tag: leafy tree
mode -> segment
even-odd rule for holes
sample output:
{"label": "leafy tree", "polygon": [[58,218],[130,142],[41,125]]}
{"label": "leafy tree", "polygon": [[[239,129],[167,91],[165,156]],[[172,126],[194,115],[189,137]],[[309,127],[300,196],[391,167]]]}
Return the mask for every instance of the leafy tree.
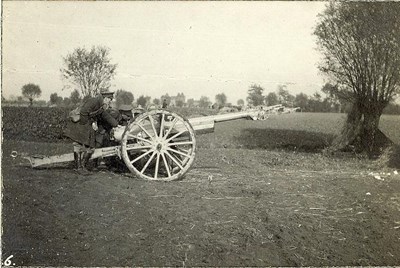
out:
{"label": "leafy tree", "polygon": [[204,108],[208,108],[211,104],[211,103],[208,97],[204,96],[201,96],[200,100],[199,101],[199,107]]}
{"label": "leafy tree", "polygon": [[137,104],[141,106],[142,108],[146,108],[149,103],[150,103],[151,97],[142,95],[137,99]]}
{"label": "leafy tree", "polygon": [[70,54],[63,58],[64,63],[64,67],[60,70],[64,78],[70,82],[78,86],[81,92],[83,97],[91,97],[97,95],[102,90],[110,89],[111,81],[114,77],[117,65],[111,63],[110,55],[110,50],[105,47],[93,47],[90,51],[85,48],[77,48]]}
{"label": "leafy tree", "polygon": [[237,105],[240,106],[244,106],[245,103],[243,99],[239,99],[237,102]]}
{"label": "leafy tree", "polygon": [[157,106],[161,104],[161,103],[160,99],[156,98],[153,99],[153,104],[157,105]]}
{"label": "leafy tree", "polygon": [[319,67],[338,87],[338,93],[352,103],[352,108],[347,117],[347,121],[340,137],[336,141],[335,147],[340,149],[348,145],[353,145],[360,151],[366,152],[370,158],[380,151],[380,145],[391,143],[379,129],[379,122],[383,110],[400,90],[400,25],[399,21],[400,7],[399,2],[331,2],[320,16],[320,19],[315,29],[314,33],[317,37],[318,46],[324,58]]}
{"label": "leafy tree", "polygon": [[62,101],[62,105],[66,107],[72,106],[71,99],[68,97],[64,97]]}
{"label": "leafy tree", "polygon": [[307,110],[308,106],[308,104],[309,100],[307,95],[303,93],[300,93],[295,96],[294,105],[294,106],[299,107],[304,111]]}
{"label": "leafy tree", "polygon": [[123,104],[132,104],[132,103],[134,100],[134,96],[132,92],[127,91],[120,89],[115,92],[115,103],[117,107],[118,107]]}
{"label": "leafy tree", "polygon": [[215,100],[218,106],[221,107],[225,106],[226,102],[227,102],[227,98],[225,94],[223,93],[219,93],[221,94],[217,94],[215,97]]}
{"label": "leafy tree", "polygon": [[195,99],[191,98],[187,100],[187,106],[190,107],[194,107],[194,100]]}
{"label": "leafy tree", "polygon": [[185,103],[182,101],[184,100],[178,99],[176,101],[176,107],[183,107]]}
{"label": "leafy tree", "polygon": [[178,107],[183,107],[185,103],[186,98],[184,94],[182,93],[178,93],[178,95],[176,97],[175,105]]}
{"label": "leafy tree", "polygon": [[270,92],[270,94],[269,92],[265,98],[265,103],[267,106],[271,106],[279,104],[278,99],[278,97],[276,93],[274,92]]}
{"label": "leafy tree", "polygon": [[329,83],[327,83],[322,87],[321,91],[327,95],[327,101],[332,105],[330,106],[334,107],[333,111],[336,112],[340,112],[341,106],[346,103],[346,99],[341,98],[341,95],[339,94],[339,90],[337,85],[333,85]]}
{"label": "leafy tree", "polygon": [[59,97],[57,93],[52,93],[50,96],[50,104],[54,105],[58,105],[62,103],[63,99],[60,95]]}
{"label": "leafy tree", "polygon": [[39,86],[31,83],[27,84],[22,87],[22,95],[29,100],[31,107],[33,104],[33,100],[36,98],[40,97],[41,93],[41,90]]}
{"label": "leafy tree", "polygon": [[295,99],[295,97],[289,93],[290,92],[286,89],[286,85],[279,85],[277,90],[278,102],[283,105],[289,106],[293,106],[293,103]]}
{"label": "leafy tree", "polygon": [[249,90],[248,91],[248,95],[247,100],[249,104],[255,106],[262,105],[264,101],[263,93],[264,89],[261,86],[254,84],[252,85],[251,85]]}
{"label": "leafy tree", "polygon": [[81,98],[78,89],[77,91],[76,89],[72,91],[69,98],[69,102],[74,105],[75,105],[81,102]]}

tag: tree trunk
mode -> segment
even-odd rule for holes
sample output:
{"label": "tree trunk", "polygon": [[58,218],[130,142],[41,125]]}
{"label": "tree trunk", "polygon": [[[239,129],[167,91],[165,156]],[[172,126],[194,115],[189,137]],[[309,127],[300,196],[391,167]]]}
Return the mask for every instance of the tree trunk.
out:
{"label": "tree trunk", "polygon": [[357,149],[355,145],[355,139],[358,139],[357,135],[360,131],[362,124],[362,120],[361,105],[356,103],[352,105],[350,112],[347,115],[346,122],[345,122],[341,132],[335,139],[333,143],[329,149],[329,151],[354,151]]}
{"label": "tree trunk", "polygon": [[375,158],[379,156],[385,148],[392,144],[389,138],[385,137],[387,136],[379,130],[379,123],[383,108],[382,108],[377,105],[374,109],[366,109],[364,112],[364,117],[362,131],[360,134],[361,138],[362,149],[366,152],[369,158]]}
{"label": "tree trunk", "polygon": [[350,151],[358,153],[365,153],[370,158],[375,158],[379,156],[385,148],[394,143],[379,130],[379,123],[383,108],[377,104],[373,105],[362,105],[362,103],[354,103],[351,110],[347,115],[347,119],[344,125],[341,133],[334,141],[332,145],[329,149],[329,151]]}

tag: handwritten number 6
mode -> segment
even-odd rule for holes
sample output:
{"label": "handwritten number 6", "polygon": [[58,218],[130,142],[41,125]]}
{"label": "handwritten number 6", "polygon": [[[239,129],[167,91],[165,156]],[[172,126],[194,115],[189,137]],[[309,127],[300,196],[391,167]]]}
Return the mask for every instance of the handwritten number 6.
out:
{"label": "handwritten number 6", "polygon": [[6,266],[10,266],[12,263],[11,264],[11,259],[13,256],[14,255],[10,255],[4,262],[5,267]]}

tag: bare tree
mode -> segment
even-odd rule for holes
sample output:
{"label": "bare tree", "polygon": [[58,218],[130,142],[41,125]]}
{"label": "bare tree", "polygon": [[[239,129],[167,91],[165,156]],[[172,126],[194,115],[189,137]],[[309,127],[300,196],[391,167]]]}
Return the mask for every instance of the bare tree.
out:
{"label": "bare tree", "polygon": [[22,95],[30,101],[30,106],[34,105],[33,104],[33,100],[41,95],[41,90],[39,86],[31,83],[27,84],[22,87]]}
{"label": "bare tree", "polygon": [[352,108],[348,115],[347,122],[338,143],[340,148],[346,145],[353,145],[361,151],[367,152],[370,158],[375,156],[380,146],[389,142],[387,140],[379,145],[383,139],[387,139],[379,129],[379,123],[382,112],[399,90],[400,86],[400,2],[331,2],[322,14],[314,32],[318,39],[318,46],[323,55],[323,61],[320,65],[320,70],[330,78],[333,84],[339,85],[337,92],[340,98],[344,98],[352,103]]}
{"label": "bare tree", "polygon": [[117,65],[115,64],[111,64],[111,60],[109,54],[110,49],[103,47],[93,47],[90,51],[85,48],[76,48],[73,53],[69,54],[64,58],[63,58],[65,66],[60,70],[64,78],[76,85],[80,88],[83,97],[91,97],[96,95],[102,90],[109,89],[111,85],[110,83],[114,76]]}

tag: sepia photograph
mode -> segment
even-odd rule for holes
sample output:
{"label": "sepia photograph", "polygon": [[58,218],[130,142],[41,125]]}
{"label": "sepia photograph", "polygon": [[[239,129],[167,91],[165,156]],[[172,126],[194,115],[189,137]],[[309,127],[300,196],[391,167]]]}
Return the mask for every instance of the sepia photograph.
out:
{"label": "sepia photograph", "polygon": [[255,267],[400,266],[400,2],[391,1],[1,1],[1,234],[0,267]]}

